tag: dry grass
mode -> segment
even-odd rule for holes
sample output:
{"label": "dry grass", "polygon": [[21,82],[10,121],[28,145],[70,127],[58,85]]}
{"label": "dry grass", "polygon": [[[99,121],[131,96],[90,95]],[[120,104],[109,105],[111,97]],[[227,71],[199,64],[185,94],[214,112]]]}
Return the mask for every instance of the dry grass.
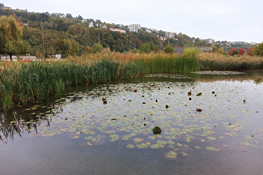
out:
{"label": "dry grass", "polygon": [[203,54],[199,54],[198,60],[199,59],[201,65],[201,69],[224,70],[241,70],[258,69],[262,69],[263,67],[263,57],[255,56],[244,55],[242,56],[237,55],[235,56],[224,55],[216,53],[201,53]]}

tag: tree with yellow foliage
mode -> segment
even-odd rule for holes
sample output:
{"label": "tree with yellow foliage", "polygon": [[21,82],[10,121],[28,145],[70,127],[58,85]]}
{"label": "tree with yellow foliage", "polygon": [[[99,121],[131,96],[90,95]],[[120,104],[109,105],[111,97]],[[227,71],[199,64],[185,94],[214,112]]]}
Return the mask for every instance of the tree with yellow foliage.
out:
{"label": "tree with yellow foliage", "polygon": [[26,43],[23,42],[22,38],[23,34],[23,30],[21,26],[18,25],[18,23],[14,17],[12,16],[6,17],[8,16],[1,16],[0,19],[0,54],[7,54],[9,55],[11,60],[12,60],[12,55],[20,53],[25,53],[29,51],[30,50],[30,46]]}

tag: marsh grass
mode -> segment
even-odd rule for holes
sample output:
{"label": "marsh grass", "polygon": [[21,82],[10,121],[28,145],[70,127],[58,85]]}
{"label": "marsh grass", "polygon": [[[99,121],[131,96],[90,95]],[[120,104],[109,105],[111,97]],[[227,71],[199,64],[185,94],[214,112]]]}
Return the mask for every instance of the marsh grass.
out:
{"label": "marsh grass", "polygon": [[103,82],[109,82],[124,79],[131,79],[151,73],[184,73],[199,70],[199,64],[197,58],[189,55],[174,55],[161,53],[157,54],[152,53],[148,54],[134,54],[128,53],[124,54],[112,52],[107,53],[98,53],[80,57],[67,59],[59,61],[52,60],[48,61],[28,62],[10,62],[0,64],[3,66],[0,70],[0,108],[10,109],[12,107],[12,103],[23,104],[39,102],[48,100],[53,96],[57,97],[61,96],[66,86],[85,84],[95,84]]}
{"label": "marsh grass", "polygon": [[233,56],[225,55],[214,53],[203,53],[198,56],[201,67],[201,69],[206,70],[248,70],[259,69],[263,69],[263,57],[253,56],[246,55],[240,56],[239,55]]}

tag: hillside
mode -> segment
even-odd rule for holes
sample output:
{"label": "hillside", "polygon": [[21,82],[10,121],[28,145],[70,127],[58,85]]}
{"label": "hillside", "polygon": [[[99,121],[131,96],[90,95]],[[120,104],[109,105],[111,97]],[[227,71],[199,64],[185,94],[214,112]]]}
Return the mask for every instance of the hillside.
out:
{"label": "hillside", "polygon": [[[149,34],[143,27],[138,33],[134,32],[130,32],[125,26],[121,27],[114,24],[110,24],[97,20],[89,19],[83,20],[83,17],[79,15],[78,17],[73,18],[71,14],[67,14],[63,16],[63,14],[55,13],[51,14],[47,12],[43,13],[28,12],[27,10],[13,9],[6,7],[2,4],[0,4],[0,16],[6,15],[7,16],[14,15],[17,20],[23,27],[23,40],[29,43],[31,47],[30,55],[43,56],[43,49],[41,25],[43,25],[43,29],[46,57],[59,53],[64,57],[88,54],[94,43],[99,43],[105,48],[107,48],[112,51],[123,52],[135,49],[140,49],[143,43],[154,43],[156,49],[163,49],[168,43],[175,47],[212,46],[199,38],[190,37],[181,33],[175,34],[174,38],[169,38],[165,40],[162,39],[165,33],[164,31],[153,31]],[[232,46],[220,42],[216,43],[215,47],[223,47],[225,51],[231,50]],[[110,28],[115,28],[124,29],[127,33],[115,32],[110,30]],[[246,50],[251,46],[246,44],[245,48]],[[89,23],[93,23],[93,27],[89,27]],[[102,28],[103,24],[105,28]],[[237,47],[243,47],[241,45]]]}

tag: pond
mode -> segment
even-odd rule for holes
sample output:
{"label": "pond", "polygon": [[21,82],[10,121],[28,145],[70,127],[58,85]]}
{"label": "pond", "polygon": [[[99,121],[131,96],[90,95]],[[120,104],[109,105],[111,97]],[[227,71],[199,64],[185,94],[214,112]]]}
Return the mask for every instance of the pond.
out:
{"label": "pond", "polygon": [[0,175],[18,174],[27,175],[70,175],[74,174],[109,175],[153,175],[157,174],[174,175],[212,175],[230,174],[235,175],[263,175],[263,115],[263,71],[251,71],[240,74],[236,73],[204,73],[181,75],[170,75],[160,74],[152,75],[139,79],[95,86],[82,86],[69,88],[62,98],[48,104],[37,104],[26,108],[18,107],[9,112],[0,112]]}

